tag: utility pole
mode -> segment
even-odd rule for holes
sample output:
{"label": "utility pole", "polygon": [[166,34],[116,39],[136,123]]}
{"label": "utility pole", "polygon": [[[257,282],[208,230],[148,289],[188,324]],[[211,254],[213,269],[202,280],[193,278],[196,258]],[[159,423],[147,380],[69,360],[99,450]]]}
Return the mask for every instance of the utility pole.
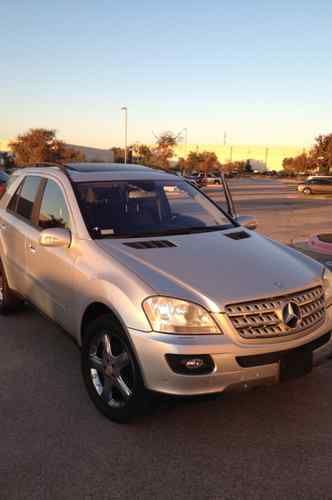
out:
{"label": "utility pole", "polygon": [[226,145],[227,141],[227,133],[228,132],[224,131],[224,147]]}
{"label": "utility pole", "polygon": [[125,123],[124,130],[124,162],[126,165],[127,161],[127,147],[128,129],[128,110],[126,106],[124,106],[120,109],[124,112]]}

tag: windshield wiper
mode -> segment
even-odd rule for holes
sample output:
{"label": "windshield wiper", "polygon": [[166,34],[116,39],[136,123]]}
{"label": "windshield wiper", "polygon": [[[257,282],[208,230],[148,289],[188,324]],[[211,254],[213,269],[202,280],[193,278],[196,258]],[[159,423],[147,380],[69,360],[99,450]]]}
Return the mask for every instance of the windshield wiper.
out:
{"label": "windshield wiper", "polygon": [[192,234],[196,233],[209,232],[218,231],[226,229],[230,227],[232,227],[232,225],[219,225],[215,226],[209,226],[193,227],[177,229],[172,229],[163,231],[162,235],[183,234]]}

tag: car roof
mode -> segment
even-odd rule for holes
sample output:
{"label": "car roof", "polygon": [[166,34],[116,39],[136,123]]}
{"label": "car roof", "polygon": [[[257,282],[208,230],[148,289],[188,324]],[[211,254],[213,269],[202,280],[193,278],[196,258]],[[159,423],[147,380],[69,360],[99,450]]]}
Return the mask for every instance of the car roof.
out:
{"label": "car roof", "polygon": [[42,172],[63,173],[74,182],[87,182],[111,180],[177,180],[180,178],[173,174],[141,165],[135,164],[103,163],[69,163],[65,164],[40,163],[31,165],[24,168],[24,172],[41,174]]}

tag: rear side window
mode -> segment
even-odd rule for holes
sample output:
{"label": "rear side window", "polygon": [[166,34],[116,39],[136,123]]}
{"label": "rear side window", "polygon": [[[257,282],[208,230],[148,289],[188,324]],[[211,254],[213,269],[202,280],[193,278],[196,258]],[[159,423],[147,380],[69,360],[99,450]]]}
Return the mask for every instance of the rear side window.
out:
{"label": "rear side window", "polygon": [[7,208],[19,215],[23,218],[29,221],[31,221],[34,204],[36,199],[40,184],[41,178],[37,176],[26,176],[16,191],[11,200]]}
{"label": "rear side window", "polygon": [[12,212],[16,212],[17,203],[20,192],[24,181],[22,181],[19,186],[16,190],[9,203],[7,208]]}
{"label": "rear side window", "polygon": [[69,214],[63,194],[59,186],[54,181],[48,180],[43,194],[41,206],[38,220],[38,224],[41,229],[60,228],[70,229]]}

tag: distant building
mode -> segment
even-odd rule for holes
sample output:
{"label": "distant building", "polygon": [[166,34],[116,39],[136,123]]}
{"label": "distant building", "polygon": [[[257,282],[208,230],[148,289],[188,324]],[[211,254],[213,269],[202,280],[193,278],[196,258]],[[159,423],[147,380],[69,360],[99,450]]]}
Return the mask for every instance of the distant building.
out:
{"label": "distant building", "polygon": [[67,144],[67,146],[78,151],[84,155],[85,161],[90,162],[114,162],[114,155],[112,151],[108,149],[103,149],[79,145]]}
{"label": "distant building", "polygon": [[216,154],[221,164],[232,162],[243,161],[249,160],[253,168],[260,171],[265,170],[282,170],[282,163],[284,158],[298,156],[304,152],[304,148],[295,146],[284,146],[268,145],[264,146],[250,145],[229,145],[207,144],[187,144],[189,145],[179,144],[175,150],[176,157],[185,157],[191,151],[199,152],[208,151]]}
{"label": "distant building", "polygon": [[[297,146],[257,145],[231,145],[209,144],[180,144],[176,147],[174,160],[180,157],[185,157],[191,151],[199,152],[208,151],[215,153],[222,164],[230,162],[243,161],[250,160],[251,165],[258,165],[253,169],[262,170],[281,170],[283,159],[300,155],[306,150],[302,147]],[[69,147],[76,149],[85,155],[86,161],[93,162],[114,162],[114,155],[111,150],[85,146],[68,144]],[[9,151],[9,141],[0,138],[0,151]]]}
{"label": "distant building", "polygon": [[0,137],[0,151],[4,152],[8,152],[10,150],[9,145],[9,143],[10,141],[6,139],[1,139]]}

